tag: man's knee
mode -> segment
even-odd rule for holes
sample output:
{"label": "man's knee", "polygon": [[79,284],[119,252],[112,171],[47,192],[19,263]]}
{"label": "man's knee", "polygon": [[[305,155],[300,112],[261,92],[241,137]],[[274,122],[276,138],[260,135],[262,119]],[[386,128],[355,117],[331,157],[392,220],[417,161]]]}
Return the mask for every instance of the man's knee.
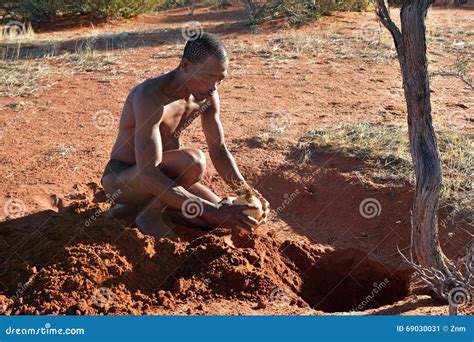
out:
{"label": "man's knee", "polygon": [[193,183],[197,182],[201,179],[205,172],[206,166],[206,156],[202,151],[198,149],[189,148],[184,150],[186,162],[186,168],[183,173],[187,174],[194,181]]}

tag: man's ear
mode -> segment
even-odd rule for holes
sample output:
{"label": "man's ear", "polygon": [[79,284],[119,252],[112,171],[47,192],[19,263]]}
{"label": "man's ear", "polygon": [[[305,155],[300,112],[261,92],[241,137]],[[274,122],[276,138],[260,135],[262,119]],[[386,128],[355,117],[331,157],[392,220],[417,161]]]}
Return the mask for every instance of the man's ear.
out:
{"label": "man's ear", "polygon": [[188,58],[183,57],[181,60],[180,65],[180,67],[184,73],[187,73],[190,65],[190,62]]}

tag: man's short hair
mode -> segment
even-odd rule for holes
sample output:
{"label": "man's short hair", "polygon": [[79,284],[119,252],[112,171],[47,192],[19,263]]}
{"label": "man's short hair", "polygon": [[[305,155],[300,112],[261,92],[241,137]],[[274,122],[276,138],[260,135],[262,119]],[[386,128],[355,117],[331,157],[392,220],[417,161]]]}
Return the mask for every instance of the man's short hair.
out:
{"label": "man's short hair", "polygon": [[224,45],[220,38],[217,35],[205,32],[203,33],[199,32],[194,36],[189,38],[184,48],[183,58],[187,58],[190,62],[195,63],[201,63],[205,61],[210,55],[222,61],[227,61],[227,53]]}

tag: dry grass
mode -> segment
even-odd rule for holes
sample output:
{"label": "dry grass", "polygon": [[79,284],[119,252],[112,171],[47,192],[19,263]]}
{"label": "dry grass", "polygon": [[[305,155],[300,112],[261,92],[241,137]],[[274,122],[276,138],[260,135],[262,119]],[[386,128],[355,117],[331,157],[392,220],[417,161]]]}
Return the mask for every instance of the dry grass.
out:
{"label": "dry grass", "polygon": [[[317,151],[327,151],[336,152],[349,156],[357,157],[367,163],[370,167],[363,171],[364,175],[383,183],[399,184],[408,182],[414,184],[414,175],[409,145],[407,128],[402,126],[371,125],[364,123],[348,124],[312,130],[299,142],[295,155],[297,161],[301,163],[310,162]],[[438,144],[441,156],[443,176],[441,195],[442,204],[455,211],[465,211],[471,207],[472,201],[472,177],[474,172],[473,135],[454,131],[437,131]]]}
{"label": "dry grass", "polygon": [[161,47],[160,49],[161,50],[156,53],[152,55],[152,58],[158,59],[171,58],[178,58],[182,56],[183,50],[183,46],[180,42],[176,42],[176,44]]}
{"label": "dry grass", "polygon": [[46,152],[46,157],[44,158],[48,161],[51,161],[58,157],[62,158],[66,158],[67,156],[76,152],[77,148],[73,145],[64,145],[60,144],[62,145],[55,146],[50,149]]}
{"label": "dry grass", "polygon": [[291,35],[280,37],[272,38],[263,43],[246,44],[242,42],[229,46],[230,53],[237,55],[246,55],[250,54],[265,58],[297,58],[303,54],[316,56],[319,51],[323,48],[324,42],[321,37],[306,35]]}
{"label": "dry grass", "polygon": [[70,76],[76,74],[104,71],[112,75],[117,75],[116,65],[123,48],[137,46],[144,43],[135,39],[140,34],[127,32],[105,35],[100,35],[100,32],[94,31],[92,35],[79,39],[74,50],[60,50],[61,42],[68,39],[43,41],[36,39],[30,25],[23,30],[10,31],[9,35],[0,36],[0,95],[7,96],[25,96],[50,85],[45,79],[51,75],[57,75]]}
{"label": "dry grass", "polygon": [[22,61],[12,62],[0,61],[0,95],[5,96],[24,96],[33,93],[41,87],[47,86],[48,85],[41,82],[47,76],[55,72],[55,68],[48,64],[37,61]]}
{"label": "dry grass", "polygon": [[272,149],[276,148],[275,144],[278,139],[282,137],[282,136],[285,131],[285,127],[273,127],[266,129],[262,130],[258,135],[248,138],[244,138],[234,139],[232,142],[238,146],[247,146],[251,148],[263,148]]}
{"label": "dry grass", "polygon": [[433,28],[429,27],[427,31],[427,43],[428,47],[435,46],[439,49],[442,49],[450,53],[467,55],[471,57],[474,56],[474,31],[468,29],[466,25],[460,22],[453,22],[451,27],[437,25]]}
{"label": "dry grass", "polygon": [[24,96],[32,93],[42,88],[49,87],[49,83],[45,81],[47,77],[54,74],[67,76],[75,74],[99,71],[113,71],[118,57],[110,54],[99,54],[95,52],[67,54],[55,57],[33,60],[0,61],[0,95],[7,96]]}
{"label": "dry grass", "polygon": [[332,53],[335,59],[346,58],[359,58],[381,62],[396,58],[396,53],[392,43],[385,34],[368,40],[361,39],[358,34],[349,34],[311,35],[293,34],[284,36],[272,38],[263,43],[255,44],[257,43],[250,44],[241,42],[228,46],[228,49],[235,58],[250,57],[255,55],[270,60],[276,61],[284,59],[297,59],[301,57],[315,57],[324,52]]}
{"label": "dry grass", "polygon": [[[108,52],[101,52],[95,49],[93,44],[87,41],[82,44],[73,52],[68,52],[58,53],[54,45],[49,45],[51,49],[42,51],[41,58],[26,59],[24,58],[11,58],[11,54],[6,57],[5,52],[0,63],[0,95],[7,96],[24,96],[32,93],[41,88],[50,86],[49,82],[45,82],[47,77],[54,74],[68,76],[76,74],[100,71],[106,71],[113,74],[115,73],[115,66],[119,55]],[[18,45],[17,50],[15,54],[20,55],[21,45]]]}
{"label": "dry grass", "polygon": [[28,42],[33,41],[35,37],[35,33],[30,22],[28,24],[16,21],[10,21],[7,25],[6,24],[0,32],[0,43],[13,43]]}
{"label": "dry grass", "polygon": [[56,59],[55,64],[59,66],[60,69],[67,67],[72,74],[100,71],[104,71],[111,72],[115,70],[116,61],[118,60],[118,56],[110,53],[100,53],[94,50],[83,50],[76,53],[71,53],[60,56]]}
{"label": "dry grass", "polygon": [[[349,32],[311,35],[295,33],[272,38],[262,43],[248,43],[240,42],[229,45],[228,49],[235,58],[258,56],[269,60],[296,59],[302,57],[314,57],[323,52],[328,52],[334,59],[359,58],[381,63],[396,59],[396,53],[392,38],[386,29],[379,27],[373,23]],[[469,59],[473,57],[474,45],[473,40],[474,32],[466,28],[468,23],[463,23],[463,27],[446,26],[442,27],[433,23],[427,33],[428,37],[428,47],[442,48],[449,54],[460,55]]]}

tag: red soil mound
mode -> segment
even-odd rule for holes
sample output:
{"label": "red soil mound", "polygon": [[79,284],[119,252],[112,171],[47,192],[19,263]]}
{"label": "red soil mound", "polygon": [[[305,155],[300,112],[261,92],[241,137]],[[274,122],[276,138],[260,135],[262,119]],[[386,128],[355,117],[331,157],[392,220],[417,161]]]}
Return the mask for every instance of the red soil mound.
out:
{"label": "red soil mound", "polygon": [[[8,257],[10,250],[1,250],[7,265],[1,270],[3,310],[5,314],[140,314],[173,313],[181,303],[208,303],[221,300],[254,303],[256,308],[265,308],[270,302],[277,307],[290,306],[331,311],[354,310],[371,292],[377,284],[388,283],[375,300],[369,302],[363,309],[376,307],[402,299],[408,294],[408,274],[400,272],[393,274],[387,266],[369,259],[365,253],[357,250],[335,250],[288,240],[280,244],[270,232],[241,237],[231,235],[227,229],[219,229],[207,234],[194,231],[195,235],[190,241],[162,239],[158,241],[142,234],[139,230],[123,226],[126,222],[116,222],[99,218],[87,226],[83,223],[95,212],[76,205],[75,213],[67,214],[67,209],[58,214],[48,211],[5,222],[1,231],[2,239],[13,245],[17,241],[24,240],[13,256]],[[50,215],[51,219],[37,230],[37,234],[26,234],[25,229],[32,229],[26,222],[41,221],[39,215]],[[60,225],[69,229],[57,229]]]}

